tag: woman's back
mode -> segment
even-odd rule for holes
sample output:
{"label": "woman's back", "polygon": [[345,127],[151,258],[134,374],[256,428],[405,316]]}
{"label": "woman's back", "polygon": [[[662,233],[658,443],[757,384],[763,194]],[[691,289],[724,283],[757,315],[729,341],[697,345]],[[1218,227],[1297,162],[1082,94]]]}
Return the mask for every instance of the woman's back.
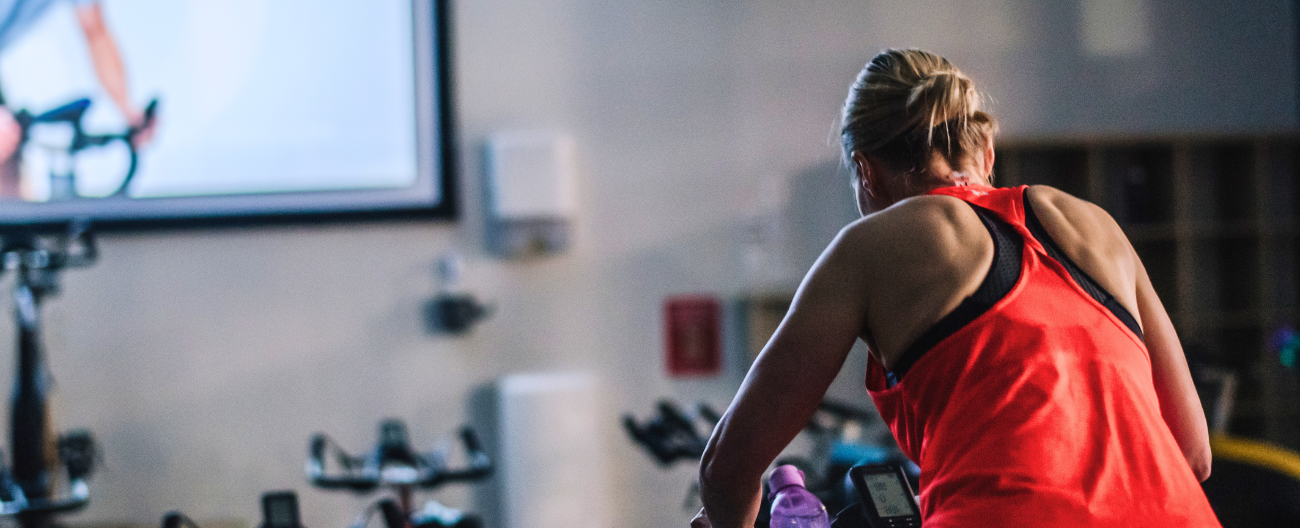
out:
{"label": "woman's back", "polygon": [[921,503],[928,526],[1147,526],[1217,526],[1213,514],[1164,419],[1152,381],[1152,367],[1135,318],[1074,266],[1073,258],[1056,252],[1052,236],[1041,229],[1033,203],[1025,204],[1023,188],[954,187],[933,191],[960,198],[959,206],[978,206],[997,242],[992,283],[981,280],[980,292],[933,328],[942,329],[937,337],[928,329],[922,348],[909,347],[889,378],[876,362],[868,372],[867,386],[883,419],[889,424],[905,453],[921,466]]}
{"label": "woman's back", "polygon": [[[926,195],[904,200],[847,228],[841,236],[846,244],[859,246],[862,278],[869,295],[866,330],[863,337],[890,368],[906,348],[977,289],[989,271],[993,257],[993,242],[981,221],[968,204],[950,196]],[[1107,213],[1095,206],[1048,186],[1033,186],[1027,195],[1048,233],[1061,247],[1065,253],[1139,320],[1134,256],[1122,232]]]}

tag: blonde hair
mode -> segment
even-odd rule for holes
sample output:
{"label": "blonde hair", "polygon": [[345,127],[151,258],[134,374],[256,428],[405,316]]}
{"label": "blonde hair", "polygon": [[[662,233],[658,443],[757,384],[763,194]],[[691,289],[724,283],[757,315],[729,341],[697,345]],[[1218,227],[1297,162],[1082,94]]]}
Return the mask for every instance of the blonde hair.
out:
{"label": "blonde hair", "polygon": [[918,49],[888,49],[876,56],[859,74],[850,88],[841,116],[841,140],[845,163],[852,168],[852,152],[874,156],[896,169],[914,175],[927,176],[930,161],[936,153],[941,155],[956,169],[980,154],[997,130],[997,121],[980,109],[981,97],[970,79],[946,59]]}

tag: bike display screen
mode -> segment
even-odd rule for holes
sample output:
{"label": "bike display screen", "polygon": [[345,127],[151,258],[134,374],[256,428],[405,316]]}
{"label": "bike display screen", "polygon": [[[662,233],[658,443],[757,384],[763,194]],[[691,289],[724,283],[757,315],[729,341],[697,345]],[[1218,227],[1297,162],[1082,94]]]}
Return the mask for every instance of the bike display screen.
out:
{"label": "bike display screen", "polygon": [[910,494],[903,488],[902,484],[895,475],[887,473],[864,474],[865,485],[871,490],[871,499],[877,511],[881,517],[896,517],[918,514],[912,507]]}
{"label": "bike display screen", "polygon": [[291,491],[267,492],[262,496],[263,515],[264,521],[261,528],[300,528],[299,510],[296,493]]}
{"label": "bike display screen", "polygon": [[867,525],[873,528],[915,528],[921,526],[920,512],[906,475],[898,463],[857,465],[849,470],[849,477],[861,502],[860,510]]}
{"label": "bike display screen", "polygon": [[445,90],[447,2],[443,0],[368,0],[364,2],[321,2],[314,0],[223,0],[219,2],[178,2],[174,0],[54,0],[18,3],[0,15],[0,139],[0,226],[56,225],[79,219],[105,225],[231,218],[290,219],[301,216],[394,213],[448,216],[453,209],[445,192],[450,102]]}

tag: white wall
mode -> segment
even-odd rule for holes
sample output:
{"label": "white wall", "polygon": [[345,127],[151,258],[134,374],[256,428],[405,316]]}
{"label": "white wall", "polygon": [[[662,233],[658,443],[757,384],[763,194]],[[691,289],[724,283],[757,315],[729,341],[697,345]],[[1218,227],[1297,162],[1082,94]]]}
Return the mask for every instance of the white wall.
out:
{"label": "white wall", "polygon": [[[848,189],[834,169],[833,125],[848,84],[864,62],[883,47],[919,46],[947,55],[985,86],[1009,136],[1292,130],[1296,124],[1296,67],[1291,4],[1282,0],[1220,2],[1150,1],[1150,47],[1132,57],[1094,57],[1080,49],[1079,3],[988,0],[979,2],[818,0],[793,2],[526,0],[458,1],[456,64],[462,140],[464,219],[454,223],[393,223],[105,235],[96,267],[67,273],[65,293],[47,306],[50,360],[58,382],[60,425],[89,427],[103,444],[106,465],[93,484],[94,504],[75,521],[155,523],[166,510],[180,508],[198,519],[236,518],[255,525],[262,490],[298,488],[308,527],[340,527],[348,524],[363,501],[309,489],[301,475],[308,435],[324,430],[355,451],[372,444],[380,417],[404,417],[416,442],[426,446],[468,418],[466,393],[509,371],[593,369],[608,383],[607,441],[614,526],[682,526],[690,516],[679,509],[692,470],[661,471],[624,439],[616,418],[625,409],[645,415],[659,396],[726,403],[741,372],[712,380],[674,381],[662,375],[659,308],[665,294],[704,291],[731,297],[743,290],[741,227],[780,207],[781,186],[791,186],[789,218],[851,218],[848,200],[824,214],[808,196],[837,196],[819,186]],[[539,261],[501,262],[484,255],[478,146],[489,131],[521,127],[560,128],[576,136],[581,164],[581,210],[577,243],[570,253]],[[467,255],[466,284],[498,306],[495,316],[467,338],[431,337],[421,327],[420,306],[434,292],[434,260],[452,249]],[[793,262],[802,268],[834,231],[823,222],[789,225]],[[860,381],[859,358],[837,391],[853,396]],[[450,490],[434,496],[454,505],[470,505],[467,490]],[[0,384],[12,378],[8,360],[0,362]],[[0,342],[12,341],[6,324]]]}

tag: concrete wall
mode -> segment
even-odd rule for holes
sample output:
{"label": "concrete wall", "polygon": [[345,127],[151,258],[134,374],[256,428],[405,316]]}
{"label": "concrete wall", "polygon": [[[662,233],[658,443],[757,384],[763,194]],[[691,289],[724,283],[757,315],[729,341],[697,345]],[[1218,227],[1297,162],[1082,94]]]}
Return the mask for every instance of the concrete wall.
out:
{"label": "concrete wall", "polygon": [[[749,289],[741,234],[758,222],[781,226],[768,252],[790,262],[773,280],[794,280],[840,223],[853,217],[845,177],[836,172],[833,128],[847,85],[864,62],[883,47],[919,46],[947,55],[986,88],[1009,136],[1294,130],[1296,123],[1296,71],[1293,4],[1280,0],[1223,3],[1158,0],[1145,3],[1147,25],[1128,54],[1096,55],[1082,45],[1083,1],[984,0],[980,2],[820,0],[793,2],[526,0],[458,1],[456,58],[462,138],[464,216],[454,223],[411,222],[105,235],[96,267],[67,273],[65,293],[47,306],[50,360],[58,383],[60,425],[90,427],[103,444],[105,467],[93,483],[94,504],[74,521],[154,524],[168,509],[182,509],[201,521],[225,518],[256,524],[259,494],[267,489],[298,488],[308,527],[344,527],[365,501],[308,489],[301,474],[308,435],[323,430],[354,451],[371,445],[380,417],[403,417],[422,447],[469,419],[467,393],[508,372],[587,369],[607,383],[605,452],[609,460],[610,526],[682,526],[690,515],[680,510],[692,469],[660,470],[623,438],[616,416],[627,409],[644,415],[661,396],[726,404],[742,373],[739,365],[717,379],[675,381],[662,375],[659,308],[665,294],[708,291],[730,298]],[[484,254],[479,145],[492,130],[538,127],[566,130],[577,138],[581,175],[577,242],[569,253],[542,260],[503,263]],[[467,338],[429,336],[421,326],[421,306],[433,293],[435,260],[449,250],[467,257],[466,285],[498,307],[495,316]],[[863,402],[859,353],[835,391]],[[470,490],[452,489],[432,496],[454,505],[470,505]],[[10,361],[0,361],[0,384],[12,378]],[[0,342],[12,339],[6,324]]]}

